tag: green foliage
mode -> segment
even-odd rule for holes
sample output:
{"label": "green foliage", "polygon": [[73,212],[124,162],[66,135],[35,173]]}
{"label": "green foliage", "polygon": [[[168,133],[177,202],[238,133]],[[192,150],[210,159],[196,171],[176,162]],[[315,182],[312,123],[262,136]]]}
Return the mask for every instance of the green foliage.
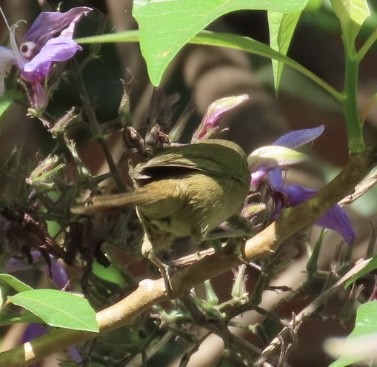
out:
{"label": "green foliage", "polygon": [[96,320],[95,312],[86,299],[78,295],[51,289],[35,289],[22,292],[15,295],[8,297],[8,301],[18,306],[25,308],[37,316],[50,326],[94,332],[98,332],[98,326]]}
{"label": "green foliage", "polygon": [[353,284],[359,279],[366,275],[372,273],[376,268],[377,270],[377,256],[374,256],[374,257],[370,259],[363,269],[362,269],[359,271],[351,278],[345,283],[345,288],[346,288]]}
{"label": "green foliage", "polygon": [[[268,20],[270,39],[270,47],[278,52],[283,55],[286,55],[301,14],[301,12],[288,13],[288,14],[270,11],[268,13]],[[273,69],[275,90],[278,91],[283,70],[284,64],[283,62],[272,59],[272,63]]]}
{"label": "green foliage", "polygon": [[[230,12],[243,9],[256,10],[265,10],[282,13],[299,12],[305,7],[307,0],[295,0],[283,1],[277,0],[266,2],[255,0],[173,0],[153,2],[149,2],[144,0],[136,0],[134,3],[133,13],[139,25],[140,33],[140,46],[144,57],[147,63],[148,71],[151,82],[155,85],[159,85],[164,71],[183,46],[189,42],[192,38],[212,22],[221,16]],[[285,47],[290,37],[284,35],[282,41]],[[281,35],[278,28],[273,30],[277,32]]]}
{"label": "green foliage", "polygon": [[0,326],[7,326],[12,325],[18,323],[43,323],[43,321],[38,317],[34,314],[26,310],[26,311],[21,314],[22,315],[6,314],[1,314],[0,317]]}
{"label": "green foliage", "polygon": [[333,9],[339,20],[342,28],[342,33],[349,50],[352,50],[354,43],[359,32],[362,26],[365,21],[370,15],[370,11],[368,5],[367,0],[331,0],[332,5]]}
{"label": "green foliage", "polygon": [[[343,353],[348,355],[348,357],[342,357],[332,363],[329,367],[344,367],[364,360],[371,356],[375,356],[375,342],[377,338],[377,301],[372,301],[364,304],[360,305],[357,311],[355,323],[355,327],[348,337],[346,342],[343,345]],[[328,348],[331,352],[331,347]],[[358,344],[360,342],[363,344]]]}
{"label": "green foliage", "polygon": [[15,277],[9,274],[3,273],[5,274],[0,274],[0,282],[6,283],[8,285],[14,289],[18,292],[22,292],[32,290],[33,288],[21,281]]}

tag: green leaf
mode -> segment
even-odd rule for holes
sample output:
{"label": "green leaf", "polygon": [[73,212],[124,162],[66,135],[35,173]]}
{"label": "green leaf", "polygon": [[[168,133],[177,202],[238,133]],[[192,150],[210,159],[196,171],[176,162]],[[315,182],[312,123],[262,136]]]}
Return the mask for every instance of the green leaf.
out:
{"label": "green leaf", "polygon": [[125,281],[120,272],[112,265],[108,266],[104,266],[99,263],[97,262],[99,261],[94,261],[92,265],[92,270],[94,274],[103,280],[107,282],[113,283],[124,287],[125,285]]}
{"label": "green leaf", "polygon": [[377,340],[377,301],[373,301],[360,305],[358,309],[355,322],[355,327],[346,340],[338,338],[332,338],[325,343],[325,348],[328,353],[334,355],[341,355],[339,359],[332,363],[329,367],[343,367],[370,358],[371,356],[375,356],[375,351]]}
{"label": "green leaf", "polygon": [[96,316],[95,312],[86,299],[77,295],[57,290],[43,289],[35,289],[16,294],[16,295],[8,297],[8,301],[16,305],[24,308],[36,315],[46,323],[51,326],[77,330],[81,330],[94,332],[98,332],[98,326],[96,320]]}
{"label": "green leaf", "polygon": [[[302,12],[297,12],[286,14],[281,13],[273,11],[268,11],[268,19],[270,38],[270,47],[278,52],[283,55],[287,54],[291,41],[299,19]],[[275,90],[278,91],[282,74],[284,63],[280,61],[272,59],[272,65],[273,69],[274,81]]]}
{"label": "green leaf", "polygon": [[307,5],[306,8],[307,10],[314,11],[318,11],[321,7],[323,4],[323,0],[309,0]]}
{"label": "green leaf", "polygon": [[139,24],[140,34],[140,47],[147,64],[148,71],[152,84],[159,85],[163,74],[168,65],[181,49],[186,44],[198,33],[215,20],[223,15],[234,11],[246,9],[251,10],[266,10],[287,13],[301,11],[305,6],[307,0],[272,0],[264,2],[259,0],[162,0],[155,1],[144,0],[134,0],[133,10],[133,14]]}
{"label": "green leaf", "polygon": [[374,256],[364,267],[350,278],[345,284],[345,288],[349,287],[352,284],[360,278],[370,273],[374,270],[377,269],[377,256]]}
{"label": "green leaf", "polygon": [[373,333],[377,333],[377,301],[372,301],[363,304],[358,307],[356,316],[355,325],[354,329],[349,336],[360,336],[369,334]]}
{"label": "green leaf", "polygon": [[19,280],[15,277],[9,274],[0,274],[0,281],[5,283],[14,289],[18,292],[22,292],[31,290],[34,289],[25,283]]}
{"label": "green leaf", "polygon": [[370,16],[370,10],[368,5],[367,0],[331,0],[332,7],[336,15],[340,22],[342,30],[343,36],[350,50],[352,47],[361,27],[366,19]]}

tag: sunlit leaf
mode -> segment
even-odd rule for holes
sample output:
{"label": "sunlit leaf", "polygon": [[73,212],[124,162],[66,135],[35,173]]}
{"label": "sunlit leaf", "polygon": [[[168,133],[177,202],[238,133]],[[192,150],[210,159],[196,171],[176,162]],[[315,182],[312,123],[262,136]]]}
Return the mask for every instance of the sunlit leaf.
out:
{"label": "sunlit leaf", "polygon": [[13,296],[8,297],[8,301],[16,305],[24,308],[36,315],[46,323],[51,326],[78,330],[82,330],[94,332],[98,332],[98,327],[95,312],[86,299],[77,295],[61,291],[46,289],[36,289],[19,293]]}
{"label": "sunlit leaf", "polygon": [[331,0],[332,7],[341,24],[342,32],[345,39],[350,48],[353,44],[358,34],[360,29],[364,22],[370,15],[370,10],[368,5],[367,0]]}
{"label": "sunlit leaf", "polygon": [[325,345],[325,348],[328,353],[334,356],[339,356],[339,358],[328,367],[341,367],[348,366],[356,362],[371,358],[376,359],[377,355],[376,351],[377,335],[377,301],[372,301],[361,305],[358,308],[355,322],[355,326],[348,338],[332,338],[327,341]]}
{"label": "sunlit leaf", "polygon": [[375,256],[360,270],[349,279],[345,284],[345,288],[349,287],[349,286],[362,277],[370,273],[374,270],[377,269],[377,256]]}
{"label": "sunlit leaf", "polygon": [[140,44],[142,53],[146,61],[149,75],[151,82],[155,85],[160,84],[163,73],[168,65],[184,45],[188,43],[194,36],[215,20],[223,15],[234,11],[246,9],[251,10],[266,10],[287,13],[301,11],[305,6],[307,0],[271,0],[267,2],[256,0],[162,0],[155,1],[142,0],[134,0],[133,10],[133,14],[139,24],[140,34]]}
{"label": "sunlit leaf", "polygon": [[[295,30],[299,19],[302,12],[297,12],[285,14],[283,13],[272,11],[268,11],[268,19],[270,39],[270,47],[275,50],[284,55],[286,55],[288,50]],[[284,64],[282,62],[272,59],[273,72],[274,78],[274,82],[275,90],[278,91],[283,70]]]}

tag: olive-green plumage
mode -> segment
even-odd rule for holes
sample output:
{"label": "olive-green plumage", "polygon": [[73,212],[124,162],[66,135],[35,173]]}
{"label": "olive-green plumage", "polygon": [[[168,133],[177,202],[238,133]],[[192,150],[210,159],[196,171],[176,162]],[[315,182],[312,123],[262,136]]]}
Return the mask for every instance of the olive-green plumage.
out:
{"label": "olive-green plumage", "polygon": [[240,210],[249,190],[249,173],[246,155],[238,145],[230,141],[213,139],[182,146],[165,148],[150,160],[135,167],[133,175],[137,188],[134,192],[121,194],[98,196],[93,198],[91,206],[83,206],[72,208],[73,212],[81,214],[92,214],[102,210],[129,205],[135,205],[139,216],[144,226],[148,242],[143,244],[142,252],[147,255],[152,249],[156,252],[168,248],[175,237],[191,236],[195,242],[203,241],[210,230],[214,228]]}

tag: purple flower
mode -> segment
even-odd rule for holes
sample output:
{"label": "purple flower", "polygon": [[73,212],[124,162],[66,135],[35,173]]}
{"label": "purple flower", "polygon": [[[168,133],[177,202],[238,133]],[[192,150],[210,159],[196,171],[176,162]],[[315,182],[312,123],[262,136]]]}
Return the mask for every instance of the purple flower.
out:
{"label": "purple flower", "polygon": [[24,333],[22,337],[22,343],[25,343],[30,341],[43,335],[47,332],[47,326],[43,324],[35,323],[31,323],[33,324],[29,324]]}
{"label": "purple flower", "polygon": [[[282,178],[282,171],[278,169],[275,169],[268,173],[268,181],[273,191],[273,195],[275,207],[275,216],[285,207],[293,207],[315,196],[318,192],[318,190],[307,188],[297,184],[284,185]],[[339,206],[339,205],[335,205],[324,213],[321,217],[316,220],[316,224],[328,229],[334,230],[341,234],[345,241],[350,244],[355,239],[355,233],[352,227],[349,219],[345,211]]]}
{"label": "purple flower", "polygon": [[38,110],[44,108],[47,104],[47,93],[44,87],[44,83],[50,72],[54,63],[66,61],[73,57],[81,48],[73,39],[74,28],[81,17],[89,13],[93,9],[86,7],[75,7],[64,13],[56,12],[43,12],[38,16],[24,36],[23,42],[19,47],[17,44],[15,34],[18,22],[10,27],[10,40],[11,50],[3,47],[0,50],[0,54],[4,60],[2,66],[0,63],[0,93],[4,91],[4,87],[1,88],[4,82],[4,77],[11,62],[16,65],[23,80],[27,82],[31,89],[32,107]]}
{"label": "purple flower", "polygon": [[[274,202],[274,213],[276,217],[284,207],[293,207],[315,196],[318,191],[295,184],[284,184],[282,168],[297,163],[301,161],[298,155],[293,154],[289,148],[286,156],[281,156],[282,149],[276,149],[272,146],[270,149],[271,154],[268,156],[263,150],[264,156],[251,153],[252,160],[249,159],[254,166],[259,161],[259,165],[251,175],[251,185],[256,188],[266,179],[271,189]],[[347,243],[351,243],[356,236],[346,212],[338,205],[335,205],[317,219],[316,224],[329,229],[334,230],[341,234],[344,239]],[[290,148],[295,148],[312,141],[320,135],[324,129],[323,125],[316,128],[292,131],[284,135],[275,141],[274,146]]]}

